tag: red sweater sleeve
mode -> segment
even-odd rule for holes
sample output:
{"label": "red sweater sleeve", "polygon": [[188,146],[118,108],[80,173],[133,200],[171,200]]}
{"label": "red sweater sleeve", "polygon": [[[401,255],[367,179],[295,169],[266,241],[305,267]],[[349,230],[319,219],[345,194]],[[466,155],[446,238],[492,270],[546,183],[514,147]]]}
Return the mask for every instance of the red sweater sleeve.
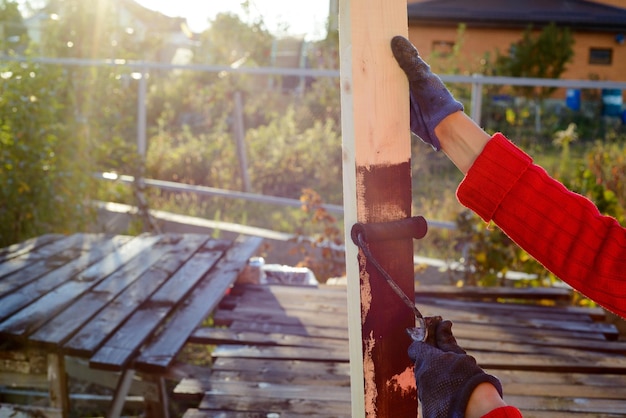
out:
{"label": "red sweater sleeve", "polygon": [[504,407],[498,408],[490,412],[481,418],[522,418],[521,412],[516,408],[512,406],[506,406]]}
{"label": "red sweater sleeve", "polygon": [[616,314],[626,318],[626,231],[614,218],[601,215],[595,205],[588,199],[567,189],[538,166],[533,163],[531,158],[500,134],[495,134],[471,167],[457,190],[457,197],[462,204],[475,212],[485,221],[493,221],[514,241],[554,274],[577,290]]}

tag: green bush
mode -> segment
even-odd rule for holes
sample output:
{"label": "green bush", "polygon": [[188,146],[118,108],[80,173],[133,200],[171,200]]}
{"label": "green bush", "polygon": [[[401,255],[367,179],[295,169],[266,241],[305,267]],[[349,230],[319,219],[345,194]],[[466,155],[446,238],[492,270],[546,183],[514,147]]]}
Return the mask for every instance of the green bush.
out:
{"label": "green bush", "polygon": [[65,125],[65,108],[62,100],[67,81],[62,68],[54,66],[43,66],[27,63],[7,63],[0,70],[1,81],[0,86],[0,185],[0,246],[5,246],[44,233],[68,233],[84,228],[92,218],[87,199],[92,186],[90,177],[88,152],[82,140],[80,126]]}

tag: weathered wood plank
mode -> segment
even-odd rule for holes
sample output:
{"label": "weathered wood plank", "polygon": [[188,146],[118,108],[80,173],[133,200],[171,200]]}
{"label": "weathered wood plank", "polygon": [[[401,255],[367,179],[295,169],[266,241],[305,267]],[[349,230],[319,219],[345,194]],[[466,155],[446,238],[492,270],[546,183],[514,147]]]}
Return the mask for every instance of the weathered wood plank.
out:
{"label": "weathered wood plank", "polygon": [[[470,315],[491,314],[497,311],[498,315],[489,315],[496,317],[509,313],[512,317],[534,315],[538,318],[572,320],[577,319],[584,322],[603,321],[606,316],[604,309],[572,306],[550,306],[537,304],[519,303],[496,303],[492,301],[445,299],[433,297],[423,297],[417,293],[416,302],[421,309],[428,310],[434,314],[439,310],[458,312]],[[234,290],[231,297],[227,298],[224,302],[239,305],[253,305],[257,303],[263,306],[297,307],[342,312],[347,311],[346,290],[341,287],[323,285],[311,292],[303,292],[295,288],[287,286],[272,286],[238,285]],[[516,290],[512,288],[508,291],[520,296],[519,292],[525,292],[525,289]],[[432,286],[421,286],[428,289]],[[441,285],[435,287],[441,290]]]}
{"label": "weathered wood plank", "polygon": [[135,367],[141,371],[163,373],[173,360],[194,330],[216,308],[220,301],[245,267],[248,259],[257,251],[263,240],[262,238],[254,237],[247,238],[239,237],[231,247],[227,249],[224,255],[217,265],[205,276],[193,290],[182,306],[169,318],[167,326],[142,352],[135,362]]}
{"label": "weathered wood plank", "polygon": [[96,352],[91,358],[89,363],[91,367],[104,370],[117,371],[121,371],[127,366],[130,361],[132,356],[146,340],[154,330],[170,311],[170,306],[157,306],[150,309],[140,309],[134,312],[132,315],[116,333],[101,347]]}
{"label": "weathered wood plank", "polygon": [[36,406],[16,405],[4,403],[0,403],[0,417],[21,418],[30,418],[34,417],[43,418],[63,418],[63,411],[59,408]]}
{"label": "weathered wood plank", "polygon": [[3,263],[8,260],[25,254],[34,252],[41,247],[52,243],[63,238],[64,236],[60,234],[46,234],[41,236],[35,237],[22,242],[11,245],[0,249],[0,263]]}
{"label": "weathered wood plank", "polygon": [[[465,336],[470,328],[479,335],[491,336],[496,339],[500,339],[505,335],[516,335],[530,340],[535,339],[542,340],[556,338],[584,339],[602,341],[606,340],[604,335],[596,331],[596,326],[591,323],[589,329],[582,331],[574,331],[549,327],[545,329],[535,326],[527,326],[513,322],[507,323],[478,323],[459,320],[452,314],[445,317],[455,322],[455,330],[464,328]],[[231,311],[220,310],[215,313],[214,318],[216,325],[229,325],[235,322],[243,323],[250,322],[264,322],[276,325],[299,326],[329,327],[347,329],[346,318],[331,314],[306,312],[296,316],[277,311],[264,312],[262,311],[256,312],[252,309],[236,309]],[[549,330],[550,335],[546,337],[546,330]],[[580,327],[580,325],[572,325],[572,328]]]}
{"label": "weathered wood plank", "polygon": [[272,346],[250,346],[222,345],[215,348],[212,353],[214,357],[230,357],[245,358],[268,359],[315,361],[324,361],[349,362],[348,354],[345,349],[335,348],[331,347],[319,348]]}
{"label": "weathered wood plank", "polygon": [[198,375],[182,379],[174,390],[175,397],[192,398],[197,398],[210,388],[211,382],[220,381],[228,381],[232,382],[241,381],[250,382],[254,381],[281,384],[289,383],[301,386],[336,386],[348,388],[350,384],[348,363],[326,362],[321,361],[310,362],[294,360],[283,361],[268,359],[264,360],[254,359],[240,359],[218,358],[215,362],[210,375]]}
{"label": "weathered wood plank", "polygon": [[[66,353],[81,356],[90,356],[101,346],[106,338],[115,330],[171,276],[207,241],[203,238],[188,237],[173,250],[164,255],[152,266],[93,317],[64,344],[63,348]],[[94,291],[106,291],[110,288],[104,282],[102,287],[95,287]]]}
{"label": "weathered wood plank", "polygon": [[[491,287],[487,287],[469,286],[459,287],[444,285],[420,285],[415,287],[415,296],[421,298],[444,298],[461,299],[465,298],[472,299],[483,299],[493,301],[499,299],[533,301],[545,299],[550,300],[567,301],[571,300],[571,290],[562,288],[546,287],[537,288]],[[242,294],[247,295],[257,292],[270,293],[275,295],[286,294],[298,294],[297,289],[284,286],[260,286],[250,285],[246,288],[241,288]],[[337,295],[340,299],[346,292],[346,287],[320,285],[318,290],[322,296]]]}
{"label": "weathered wood plank", "polygon": [[323,381],[325,376],[344,376],[349,374],[349,367],[347,363],[325,361],[319,362],[295,360],[262,359],[252,358],[231,358],[222,357],[216,358],[212,366],[212,371],[229,372],[234,372],[241,373],[243,377],[247,372],[258,373],[262,380],[276,376],[284,381],[288,381],[302,379]]}
{"label": "weathered wood plank", "polygon": [[[255,374],[253,369],[248,370],[228,371],[222,371],[216,370],[212,372],[211,379],[215,380],[237,381],[238,380],[251,381],[255,380],[281,384],[287,382],[301,385],[318,386],[316,385],[349,387],[350,383],[349,376],[349,366],[347,363],[316,361],[285,360],[278,360],[282,364],[286,363],[289,365],[296,363],[302,364],[307,363],[307,368],[298,366],[283,370],[281,367],[274,367],[265,371],[260,371]],[[233,359],[235,361],[249,360],[258,362],[264,359]],[[268,362],[278,363],[278,362],[269,358]],[[231,360],[231,359],[219,359],[220,361]]]}
{"label": "weathered wood plank", "polygon": [[571,356],[569,357],[562,357],[558,355],[528,353],[523,355],[517,354],[490,352],[471,352],[470,354],[475,357],[479,365],[484,368],[494,369],[521,370],[552,371],[566,373],[595,373],[626,374],[626,358],[617,356],[606,357],[605,355],[589,353],[585,354],[580,353],[580,357]]}
{"label": "weathered wood plank", "polygon": [[572,291],[564,288],[544,287],[521,288],[505,287],[488,287],[468,286],[460,287],[441,285],[421,285],[416,287],[415,291],[416,297],[423,298],[442,298],[496,300],[500,299],[511,300],[522,300],[527,301],[548,300],[568,302],[572,300]]}
{"label": "weathered wood plank", "polygon": [[[522,327],[526,329],[579,331],[592,334],[593,338],[605,340],[605,336],[614,340],[618,335],[618,330],[613,324],[593,322],[590,317],[580,314],[569,315],[558,312],[558,308],[554,308],[552,314],[548,314],[543,309],[536,312],[528,311],[523,315],[509,315],[505,313],[497,315],[488,315],[478,312],[461,312],[449,309],[431,309],[428,305],[422,304],[419,309],[426,315],[438,315],[458,321],[496,326],[515,327]],[[257,301],[247,298],[242,298],[237,300],[237,305],[229,311],[225,309],[217,315],[217,321],[228,323],[233,320],[231,315],[244,314],[262,316],[266,316],[269,321],[278,322],[277,317],[301,317],[303,322],[309,323],[310,321],[327,323],[327,316],[333,316],[338,319],[336,324],[343,326],[341,318],[346,318],[346,312],[343,308],[321,303],[306,303],[300,304],[291,297],[291,302],[281,303],[263,298]]]}
{"label": "weathered wood plank", "polygon": [[625,381],[626,377],[624,375],[608,374],[592,374],[570,373],[541,372],[535,371],[503,370],[491,371],[497,375],[503,384],[513,383],[526,385],[540,383],[554,385],[573,385],[577,386],[620,387],[626,388]]}
{"label": "weathered wood plank", "polygon": [[343,387],[319,385],[315,386],[297,385],[290,382],[282,383],[270,383],[266,382],[262,383],[255,381],[239,381],[233,382],[216,380],[209,382],[209,387],[205,390],[205,394],[210,395],[237,395],[243,397],[262,397],[266,399],[281,399],[285,400],[290,399],[311,400],[348,403],[350,402],[350,391],[349,387]]}
{"label": "weathered wood plank", "polygon": [[202,327],[193,332],[188,341],[192,343],[217,345],[222,344],[249,345],[261,345],[307,347],[327,347],[331,346],[342,347],[347,350],[348,343],[347,338],[342,340],[325,338],[315,338],[311,336],[307,336],[289,335],[280,333],[245,332],[236,332],[231,329]]}
{"label": "weathered wood plank", "polygon": [[153,333],[171,311],[205,275],[215,264],[223,254],[223,244],[217,244],[213,241],[209,241],[206,246],[195,254],[173,275],[138,309],[129,318],[105,343],[90,359],[90,366],[108,370],[121,370],[130,362],[131,358]]}
{"label": "weathered wood plank", "polygon": [[529,396],[507,395],[505,392],[504,400],[508,403],[515,406],[524,411],[553,411],[573,413],[614,414],[618,412],[623,413],[626,409],[626,399],[588,399],[557,397],[548,395],[544,396]]}
{"label": "weathered wood plank", "polygon": [[[524,349],[533,348],[534,351],[541,352],[548,351],[554,347],[622,354],[626,353],[626,341],[614,341],[608,342],[598,334],[595,339],[590,339],[587,333],[578,333],[551,331],[548,336],[542,330],[535,331],[529,328],[521,327],[516,328],[489,326],[458,321],[453,317],[455,325],[454,329],[455,335],[461,344],[468,349],[485,350],[504,350],[514,352]],[[343,327],[338,329],[300,324],[296,317],[287,321],[292,323],[291,325],[266,322],[248,321],[249,317],[237,320],[231,323],[230,330],[239,334],[242,341],[247,332],[262,332],[266,334],[291,335],[299,335],[304,337],[342,339],[348,338]],[[223,318],[221,310],[216,318]],[[225,323],[218,320],[219,324]]]}
{"label": "weathered wood plank", "polygon": [[306,414],[318,417],[331,417],[335,418],[346,417],[350,417],[350,402],[342,402],[336,401],[300,399],[299,398],[273,399],[266,397],[266,392],[259,390],[258,395],[254,396],[250,393],[230,395],[207,393],[198,407],[201,410],[255,412],[261,416],[267,416],[273,413],[283,416],[291,416],[291,414]]}
{"label": "weathered wood plank", "polygon": [[[569,311],[566,307],[525,306],[518,315],[513,308],[500,309],[501,303],[472,301],[462,302],[451,300],[442,306],[437,299],[425,308],[443,312],[455,322],[454,331],[460,344],[487,370],[501,379],[507,399],[522,410],[525,417],[560,418],[566,416],[586,417],[619,416],[622,400],[626,398],[626,363],[623,351],[626,347],[624,341],[607,341],[600,331],[607,331],[592,321],[584,310]],[[181,381],[176,390],[179,396],[198,396],[202,393],[211,393],[204,398],[215,409],[200,411],[205,414],[220,411],[254,413],[263,402],[270,407],[271,402],[253,398],[247,403],[242,399],[234,400],[228,391],[212,393],[215,386],[227,382],[237,388],[237,382],[247,382],[251,385],[292,383],[306,388],[344,386],[348,384],[350,373],[347,361],[345,326],[334,328],[334,337],[323,334],[338,322],[327,315],[314,326],[308,323],[317,307],[323,312],[331,312],[343,304],[338,294],[315,301],[316,290],[288,289],[247,289],[243,293],[238,285],[227,303],[234,310],[224,312],[231,317],[240,316],[227,330],[198,329],[189,340],[200,343],[217,343],[211,376],[199,376]],[[255,312],[263,321],[249,322]],[[574,401],[588,405],[575,409]]]}
{"label": "weathered wood plank", "polygon": [[223,255],[229,246],[231,242],[223,240],[210,240],[201,248],[185,264],[180,271],[178,271],[165,283],[160,287],[150,299],[152,303],[159,304],[165,304],[176,303],[189,293],[205,275]]}
{"label": "weathered wood plank", "polygon": [[501,341],[506,340],[516,343],[525,343],[537,345],[551,345],[563,347],[582,348],[594,348],[599,351],[604,351],[611,350],[612,344],[615,343],[615,351],[619,352],[623,351],[624,346],[623,342],[608,341],[600,334],[596,334],[588,332],[580,332],[557,330],[547,330],[547,331],[521,327],[513,327],[509,328],[502,326],[494,326],[482,324],[474,324],[470,322],[457,321],[453,319],[454,325],[453,329],[456,337],[466,340],[470,340]]}
{"label": "weathered wood plank", "polygon": [[[183,418],[258,418],[268,416],[273,416],[270,414],[264,414],[257,412],[228,411],[201,410],[193,408],[185,411]],[[310,418],[311,414],[295,414],[290,411],[289,416],[291,418],[301,418],[306,417]]]}
{"label": "weathered wood plank", "polygon": [[[142,236],[131,240],[119,248],[111,247],[115,250],[83,271],[71,276],[66,276],[67,280],[56,288],[50,289],[40,297],[0,323],[0,335],[10,335],[16,337],[24,337],[34,331],[71,303],[77,298],[107,276],[112,273],[146,248],[150,247],[159,238],[146,236]],[[7,298],[17,295],[22,295],[22,300],[27,297],[26,291],[30,289],[26,286],[16,293],[9,294]],[[41,280],[34,283],[39,284]]]}
{"label": "weathered wood plank", "polygon": [[416,297],[416,303],[420,306],[424,304],[435,307],[457,309],[463,312],[469,312],[473,311],[477,312],[490,313],[498,312],[503,313],[508,312],[512,315],[523,315],[529,312],[540,312],[544,311],[547,313],[555,312],[566,313],[579,313],[590,317],[594,320],[601,321],[605,319],[606,315],[605,311],[600,308],[595,308],[572,306],[558,306],[560,307],[515,303],[499,303],[479,301],[465,301],[450,299],[441,299]]}
{"label": "weathered wood plank", "polygon": [[[548,395],[552,397],[567,398],[622,399],[626,399],[626,388],[622,386],[615,387],[597,386],[591,386],[590,384],[566,385],[565,384],[555,385],[545,384],[540,381],[525,383],[506,383],[505,387],[507,395],[536,396],[542,397]],[[626,382],[623,378],[620,384]],[[496,370],[496,376],[498,375]]]}
{"label": "weathered wood plank", "polygon": [[6,295],[0,298],[0,319],[5,319],[15,312],[39,298],[67,281],[69,277],[73,277],[91,265],[100,261],[113,251],[117,251],[129,241],[129,237],[119,236],[106,240],[82,255],[45,275],[12,293]]}
{"label": "weathered wood plank", "polygon": [[73,302],[71,306],[60,313],[30,336],[30,341],[42,344],[62,345],[66,341],[82,326],[88,322],[94,315],[144,274],[169,253],[176,253],[187,247],[197,249],[207,241],[208,237],[199,235],[163,235],[149,250],[143,251],[123,266]]}
{"label": "weathered wood plank", "polygon": [[523,409],[521,411],[524,418],[591,418],[612,418],[623,417],[623,414],[619,413],[611,414],[599,414],[595,412],[585,413],[580,413],[572,414],[571,412],[549,411],[534,411]]}
{"label": "weathered wood plank", "polygon": [[[31,252],[20,252],[20,254],[7,260],[0,261],[0,295],[4,294],[26,284],[49,271],[61,266],[74,258],[78,257],[96,242],[105,240],[106,236],[102,234],[93,235],[75,234],[64,238],[60,236],[55,240],[48,242],[45,239],[41,246],[33,247]],[[28,244],[25,248],[31,248]]]}
{"label": "weathered wood plank", "polygon": [[499,339],[495,338],[490,340],[479,338],[473,335],[469,338],[465,338],[467,331],[465,329],[462,336],[456,336],[459,344],[467,350],[474,351],[487,351],[528,353],[527,352],[551,354],[560,353],[564,355],[573,355],[579,352],[596,352],[602,355],[611,355],[624,356],[626,342],[618,342],[594,341],[575,339],[567,339],[551,338],[546,341],[533,340],[522,336],[508,336]]}
{"label": "weathered wood plank", "polygon": [[[562,353],[551,354],[541,353],[524,353],[486,352],[475,351],[470,353],[482,367],[493,369],[522,370],[553,371],[577,373],[601,373],[626,374],[626,358],[601,354],[585,353],[581,351],[575,356],[562,356]],[[299,360],[324,360],[341,362],[349,360],[345,349],[338,349],[334,347],[318,348],[273,346],[229,346],[223,345],[217,347],[213,352],[214,357],[231,357]]]}
{"label": "weathered wood plank", "polygon": [[255,331],[273,333],[283,333],[291,335],[299,335],[324,338],[347,339],[347,329],[339,327],[332,327],[328,326],[324,327],[320,327],[302,324],[289,325],[283,324],[277,324],[254,320],[250,322],[244,321],[236,321],[231,324],[229,328],[234,331]]}
{"label": "weathered wood plank", "polygon": [[292,399],[274,400],[261,397],[244,399],[242,397],[234,395],[225,396],[205,395],[198,409],[207,413],[209,417],[219,417],[223,413],[230,414],[235,413],[256,414],[255,418],[278,415],[291,417],[306,416],[313,416],[323,418],[350,418],[350,403]]}
{"label": "weathered wood plank", "polygon": [[[3,296],[23,286],[28,284],[42,276],[49,273],[82,256],[89,251],[92,246],[110,239],[103,234],[83,235],[85,234],[76,234],[67,238],[55,241],[53,245],[38,248],[36,254],[27,254],[0,264],[0,268],[5,276],[0,279],[0,296]],[[26,262],[22,262],[24,258],[30,260]]]}
{"label": "weathered wood plank", "polygon": [[230,296],[223,301],[225,306],[244,308],[248,307],[253,308],[258,308],[266,310],[284,310],[311,311],[347,315],[347,308],[345,298],[333,300],[330,298],[326,298],[322,295],[316,299],[303,299],[295,298],[291,295],[281,295],[277,296],[269,294],[256,294],[247,294],[240,297],[234,297]]}
{"label": "weathered wood plank", "polygon": [[260,309],[254,309],[254,307],[236,308],[231,311],[220,310],[216,312],[214,318],[216,323],[225,324],[229,324],[235,321],[264,321],[276,324],[293,325],[301,324],[306,325],[322,326],[332,324],[333,327],[347,328],[348,324],[348,320],[346,316],[338,316],[337,314],[321,312],[316,314],[314,311],[301,311],[298,316],[289,316],[286,312],[282,312],[275,310],[264,311]]}

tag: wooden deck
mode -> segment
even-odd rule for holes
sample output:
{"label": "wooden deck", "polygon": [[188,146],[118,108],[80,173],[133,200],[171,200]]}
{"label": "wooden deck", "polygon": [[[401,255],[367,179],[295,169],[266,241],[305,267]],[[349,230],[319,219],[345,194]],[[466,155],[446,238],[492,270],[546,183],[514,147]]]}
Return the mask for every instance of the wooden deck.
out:
{"label": "wooden deck", "polygon": [[[346,289],[340,286],[297,287],[237,285],[225,299],[214,315],[216,323],[224,328],[197,328],[188,341],[203,344],[215,344],[213,369],[181,380],[174,390],[174,399],[189,401],[194,406],[186,412],[185,418],[204,417],[350,417],[350,400],[346,300]],[[506,401],[522,409],[525,417],[609,417],[626,416],[626,342],[617,340],[618,334],[614,326],[603,322],[603,310],[563,306],[545,306],[535,303],[544,299],[551,303],[568,297],[566,290],[462,289],[423,287],[416,298],[420,310],[427,315],[440,315],[453,321],[455,334],[460,343],[485,369],[502,379]],[[497,303],[503,298],[509,298],[508,303]]]}
{"label": "wooden deck", "polygon": [[[68,237],[48,235],[0,250],[0,354],[27,356],[31,347],[47,354],[47,370],[37,375],[25,370],[23,376],[0,370],[0,391],[20,384],[49,388],[50,409],[35,409],[40,416],[68,416],[72,409],[65,374],[116,389],[108,414],[120,415],[127,394],[141,395],[148,416],[169,417],[171,406],[186,408],[185,417],[347,417],[351,416],[346,296],[345,286],[267,286],[237,284],[227,291],[260,243],[258,239],[217,240],[194,234],[131,237],[79,234]],[[616,327],[605,322],[604,310],[568,306],[569,294],[565,289],[457,288],[421,285],[415,298],[424,315],[439,315],[452,320],[459,343],[478,360],[479,364],[502,380],[507,401],[523,410],[525,417],[626,417],[626,341],[619,341]],[[180,363],[179,353],[185,344],[214,345],[212,367],[195,367]],[[209,313],[218,327],[198,326]],[[0,404],[0,417],[17,411],[12,406]],[[164,383],[176,383],[172,393]]]}

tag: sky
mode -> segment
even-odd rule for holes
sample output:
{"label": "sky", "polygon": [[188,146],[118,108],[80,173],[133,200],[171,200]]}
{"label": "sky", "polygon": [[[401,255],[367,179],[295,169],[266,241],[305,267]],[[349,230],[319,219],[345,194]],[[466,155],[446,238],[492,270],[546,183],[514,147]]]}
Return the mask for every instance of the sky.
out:
{"label": "sky", "polygon": [[[287,33],[291,35],[304,35],[307,40],[314,40],[324,38],[326,34],[326,25],[328,16],[329,0],[250,0],[250,10],[252,15],[256,17],[261,16],[269,31],[276,35]],[[134,0],[139,4],[169,16],[186,18],[191,29],[198,32],[207,28],[209,21],[219,12],[234,12],[240,14],[243,18],[241,0]]]}

